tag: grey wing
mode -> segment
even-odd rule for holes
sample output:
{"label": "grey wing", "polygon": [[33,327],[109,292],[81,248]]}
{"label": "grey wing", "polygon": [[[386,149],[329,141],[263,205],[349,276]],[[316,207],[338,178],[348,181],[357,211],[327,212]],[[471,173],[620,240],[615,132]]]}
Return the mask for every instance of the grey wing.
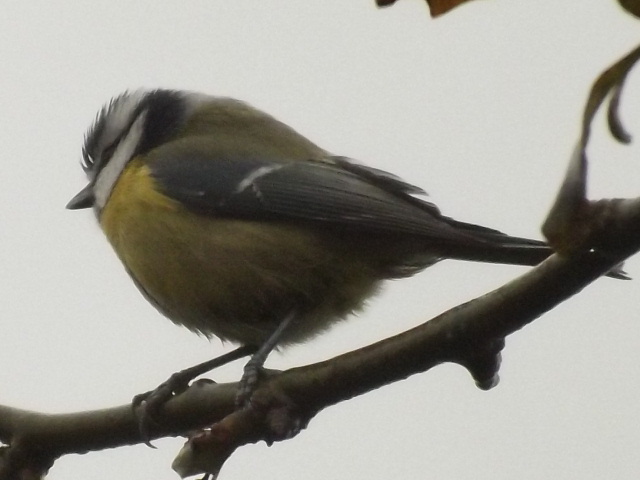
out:
{"label": "grey wing", "polygon": [[[151,172],[165,194],[178,201],[190,210],[206,215],[268,221],[274,220],[315,222],[360,231],[424,236],[433,240],[482,240],[452,225],[457,222],[442,216],[435,205],[411,196],[423,191],[386,172],[352,163],[341,157],[330,157],[325,161],[283,161],[279,159],[240,157],[219,157],[214,160],[202,153],[194,152],[179,159],[159,154],[150,164]],[[498,231],[473,226],[480,231],[493,234]]]}

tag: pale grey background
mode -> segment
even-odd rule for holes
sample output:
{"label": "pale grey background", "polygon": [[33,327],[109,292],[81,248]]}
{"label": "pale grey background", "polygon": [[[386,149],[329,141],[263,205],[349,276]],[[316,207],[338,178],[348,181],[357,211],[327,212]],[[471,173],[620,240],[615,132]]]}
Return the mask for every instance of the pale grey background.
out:
{"label": "pale grey background", "polygon": [[[579,115],[594,76],[640,41],[637,21],[623,13],[612,0],[476,1],[435,22],[430,19],[423,0],[402,0],[393,8],[379,12],[371,0],[91,1],[4,0],[0,20],[2,160],[0,164],[0,272],[2,333],[0,337],[0,403],[49,412],[66,412],[119,405],[164,380],[169,373],[229,349],[216,341],[208,342],[170,324],[143,300],[124,272],[89,211],[65,212],[66,201],[86,183],[79,166],[81,137],[101,104],[124,89],[159,86],[192,89],[242,98],[286,121],[326,148],[394,172],[425,188],[448,215],[536,238],[579,131]],[[227,464],[223,478],[386,479],[636,479],[640,471],[640,433],[637,410],[640,376],[638,283],[604,279],[508,340],[498,389],[481,393],[461,367],[447,365],[325,411],[297,439],[268,448],[263,444],[242,449]],[[284,368],[326,358],[404,330],[456,304],[488,291],[523,272],[522,268],[448,262],[409,280],[392,283],[364,314],[310,344],[271,357],[270,367]],[[49,479],[172,479],[170,464],[182,441],[157,441],[159,450],[137,447],[64,458],[51,471]],[[593,145],[592,196],[636,196],[640,191],[639,148],[615,146],[605,133],[600,116]],[[640,137],[640,76],[634,74],[623,102],[623,116],[631,132]],[[219,380],[237,380],[242,368],[238,364],[216,375]],[[640,261],[635,257],[626,269],[640,278]]]}

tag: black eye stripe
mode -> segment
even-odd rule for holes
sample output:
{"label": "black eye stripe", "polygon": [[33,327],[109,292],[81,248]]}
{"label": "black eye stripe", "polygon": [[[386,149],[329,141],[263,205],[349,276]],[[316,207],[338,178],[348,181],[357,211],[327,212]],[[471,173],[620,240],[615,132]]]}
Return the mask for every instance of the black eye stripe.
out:
{"label": "black eye stripe", "polygon": [[[170,138],[177,130],[183,121],[185,113],[185,107],[182,94],[178,91],[166,90],[152,90],[141,96],[135,96],[138,100],[136,104],[131,103],[129,94],[125,93],[113,99],[99,111],[94,122],[85,135],[84,144],[82,151],[82,166],[87,175],[91,178],[95,178],[113,156],[118,146],[128,134],[133,124],[142,114],[146,115],[144,122],[142,134],[135,148],[134,155],[143,154]],[[109,134],[118,133],[117,137],[103,148],[99,148],[108,140],[104,137]],[[122,125],[123,113],[127,114],[126,124]],[[122,105],[132,108],[129,110],[120,110]],[[114,122],[112,115],[116,115],[117,123]],[[115,126],[119,132],[113,132]]]}
{"label": "black eye stripe", "polygon": [[133,124],[140,115],[140,108],[137,108],[134,114],[128,124],[117,137],[99,152],[95,158],[88,150],[83,149],[83,153],[84,163],[86,164],[85,171],[89,173],[91,177],[95,178],[98,174],[111,159],[120,143],[128,134]]}
{"label": "black eye stripe", "polygon": [[113,155],[114,154],[116,149],[120,142],[122,137],[121,136],[117,138],[114,141],[104,148],[102,153],[101,156],[101,161],[103,162],[107,162]]}

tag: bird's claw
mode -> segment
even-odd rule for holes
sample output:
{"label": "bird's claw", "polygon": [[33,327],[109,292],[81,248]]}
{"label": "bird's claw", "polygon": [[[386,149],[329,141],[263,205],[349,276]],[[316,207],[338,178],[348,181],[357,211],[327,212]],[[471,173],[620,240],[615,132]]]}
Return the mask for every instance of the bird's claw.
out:
{"label": "bird's claw", "polygon": [[244,369],[243,375],[238,385],[238,390],[235,401],[236,409],[240,409],[248,405],[250,402],[251,397],[257,386],[260,379],[264,372],[264,368],[250,360],[245,366]]}
{"label": "bird's claw", "polygon": [[182,372],[178,372],[171,375],[168,380],[159,385],[156,389],[134,396],[132,403],[132,408],[137,419],[139,433],[144,443],[151,448],[157,448],[151,443],[150,434],[151,427],[156,427],[160,424],[154,419],[159,416],[162,406],[173,397],[181,393],[187,389],[190,378],[186,379]]}

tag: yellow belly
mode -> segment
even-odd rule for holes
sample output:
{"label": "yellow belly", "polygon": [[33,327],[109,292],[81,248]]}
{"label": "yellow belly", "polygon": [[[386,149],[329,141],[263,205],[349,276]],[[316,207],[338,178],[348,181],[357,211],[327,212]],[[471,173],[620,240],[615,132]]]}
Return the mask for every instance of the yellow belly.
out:
{"label": "yellow belly", "polygon": [[245,344],[261,344],[288,313],[295,313],[294,322],[287,331],[281,344],[299,342],[323,330],[361,306],[365,299],[375,293],[381,274],[359,252],[359,247],[316,231],[286,224],[224,219],[200,215],[187,211],[178,203],[158,193],[146,166],[134,164],[129,166],[118,181],[107,204],[101,213],[100,223],[111,244],[142,292],[160,311],[174,322],[198,332]]}

